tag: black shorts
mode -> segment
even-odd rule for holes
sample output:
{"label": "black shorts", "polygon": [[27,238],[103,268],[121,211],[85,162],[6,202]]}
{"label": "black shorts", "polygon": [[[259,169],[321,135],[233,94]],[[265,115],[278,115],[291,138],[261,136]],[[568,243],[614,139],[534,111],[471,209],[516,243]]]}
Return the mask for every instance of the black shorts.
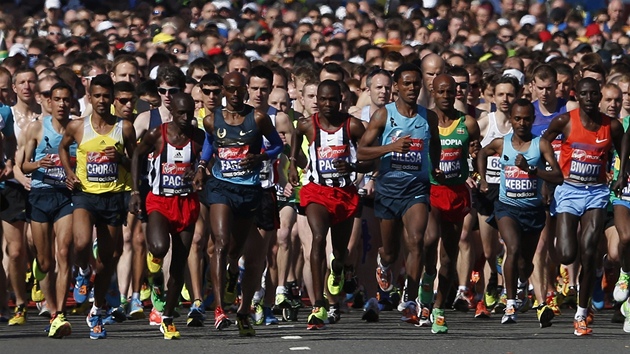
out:
{"label": "black shorts", "polygon": [[286,207],[290,207],[294,209],[296,209],[296,203],[293,197],[287,197],[283,195],[276,193],[276,199],[277,207],[278,211],[279,211]]}
{"label": "black shorts", "polygon": [[488,192],[484,193],[477,192],[476,199],[477,204],[472,206],[477,210],[477,212],[482,215],[489,216],[493,214],[495,202],[498,200],[499,190],[499,184],[488,184]]}
{"label": "black shorts", "polygon": [[65,188],[33,188],[29,194],[29,201],[31,208],[30,219],[35,222],[42,223],[54,223],[58,220],[73,213],[74,208],[72,202],[72,195],[71,191]]}
{"label": "black shorts", "polygon": [[392,198],[384,195],[377,192],[374,199],[374,213],[377,218],[389,220],[396,219],[402,219],[408,210],[413,206],[420,203],[426,204],[428,210],[430,210],[430,199],[429,194],[424,194],[402,198]]}
{"label": "black shorts", "polygon": [[0,219],[6,222],[11,223],[19,221],[28,221],[30,217],[30,203],[28,203],[28,191],[20,184],[12,182],[5,182],[4,188],[0,189],[0,209]]}
{"label": "black shorts", "polygon": [[540,233],[544,228],[546,220],[546,214],[544,206],[529,208],[521,208],[506,204],[497,200],[494,207],[494,213],[485,222],[498,229],[496,221],[504,217],[509,217],[516,221],[523,233]]}
{"label": "black shorts", "polygon": [[137,217],[142,223],[148,222],[148,216],[146,210],[146,200],[147,196],[151,190],[151,186],[149,184],[147,179],[142,179],[142,177],[139,181],[139,195],[141,199],[141,210]]}
{"label": "black shorts", "polygon": [[263,189],[260,205],[255,214],[255,223],[258,228],[267,231],[273,231],[278,229],[280,224],[279,215],[279,211],[276,198],[276,192],[275,188]]}
{"label": "black shorts", "polygon": [[250,218],[255,216],[255,212],[260,206],[262,195],[262,188],[258,185],[242,185],[228,182],[212,177],[207,180],[205,187],[205,199],[209,205],[216,204],[223,204],[230,207],[235,216],[240,217]]}
{"label": "black shorts", "polygon": [[111,226],[122,226],[127,221],[127,205],[124,204],[128,199],[129,193],[122,192],[116,193],[111,192],[100,194],[94,194],[82,192],[77,192],[73,195],[72,200],[75,209],[84,209],[91,213],[98,222],[103,222]]}
{"label": "black shorts", "polygon": [[606,230],[611,227],[615,227],[614,213],[612,211],[608,211],[606,217],[605,226],[604,230]]}

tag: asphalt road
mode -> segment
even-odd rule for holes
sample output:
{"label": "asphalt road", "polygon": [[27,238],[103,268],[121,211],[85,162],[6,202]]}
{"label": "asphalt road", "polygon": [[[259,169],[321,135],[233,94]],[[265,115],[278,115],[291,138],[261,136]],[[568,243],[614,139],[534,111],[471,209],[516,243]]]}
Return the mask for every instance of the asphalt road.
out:
{"label": "asphalt road", "polygon": [[361,312],[355,310],[348,314],[343,314],[341,322],[320,331],[306,331],[305,326],[305,310],[299,322],[282,323],[278,326],[258,326],[256,338],[240,338],[236,326],[220,332],[211,327],[210,321],[205,328],[186,328],[184,316],[174,320],[183,338],[178,341],[163,341],[159,328],[148,325],[148,320],[133,321],[107,326],[108,336],[107,340],[90,340],[85,318],[78,316],[68,316],[74,328],[72,335],[61,340],[49,339],[43,331],[47,321],[40,317],[29,317],[27,325],[20,327],[9,327],[5,324],[0,325],[0,353],[152,353],[270,353],[304,351],[323,353],[538,353],[630,353],[630,334],[622,332],[622,324],[611,323],[612,310],[596,314],[592,336],[579,338],[573,335],[572,322],[572,312],[566,309],[565,314],[556,318],[552,327],[540,329],[532,311],[519,315],[518,324],[502,325],[498,316],[485,320],[474,319],[471,312],[465,314],[447,310],[446,316],[450,333],[443,335],[432,335],[429,328],[419,328],[399,321],[398,312],[385,312],[381,314],[381,321],[377,323],[365,323],[360,320]]}

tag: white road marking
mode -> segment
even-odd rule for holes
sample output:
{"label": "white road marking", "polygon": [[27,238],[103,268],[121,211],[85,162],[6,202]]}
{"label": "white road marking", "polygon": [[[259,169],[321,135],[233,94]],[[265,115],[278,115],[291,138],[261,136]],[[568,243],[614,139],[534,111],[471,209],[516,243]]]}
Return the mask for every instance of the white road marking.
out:
{"label": "white road marking", "polygon": [[302,337],[300,336],[283,336],[281,337],[282,339],[293,340],[302,339]]}
{"label": "white road marking", "polygon": [[310,349],[309,347],[290,347],[292,348],[288,348],[292,351],[311,350]]}

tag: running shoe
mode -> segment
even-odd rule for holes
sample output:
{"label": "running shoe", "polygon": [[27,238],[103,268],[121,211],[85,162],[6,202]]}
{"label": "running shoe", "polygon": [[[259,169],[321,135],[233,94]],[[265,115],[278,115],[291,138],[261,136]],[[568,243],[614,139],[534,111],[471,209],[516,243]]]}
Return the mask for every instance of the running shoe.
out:
{"label": "running shoe", "polygon": [[501,322],[503,324],[509,324],[516,323],[517,321],[517,317],[516,308],[513,306],[507,306],[505,309]]}
{"label": "running shoe", "polygon": [[190,293],[185,284],[184,284],[180,293],[182,299],[187,302],[191,300]]}
{"label": "running shoe", "polygon": [[431,322],[431,311],[429,307],[423,306],[421,304],[421,307],[419,313],[419,323],[415,326],[422,327],[430,327],[432,323]]}
{"label": "running shoe", "polygon": [[158,258],[154,258],[151,252],[147,252],[147,268],[151,274],[155,274],[161,271],[162,267],[163,260]]}
{"label": "running shoe", "polygon": [[309,314],[307,324],[307,329],[310,330],[325,329],[326,326],[325,323],[327,320],[327,313],[325,307],[313,307],[311,314]]}
{"label": "running shoe", "polygon": [[[104,322],[108,322],[104,324],[123,323],[127,318],[124,308],[121,306],[117,306],[119,307],[111,307],[108,311],[108,315],[104,321]],[[107,318],[111,318],[112,321],[113,319],[113,323],[109,323],[112,322]]]}
{"label": "running shoe", "polygon": [[231,325],[231,323],[228,317],[220,306],[215,307],[215,328],[219,330],[223,330]]}
{"label": "running shoe", "polygon": [[351,294],[356,292],[358,287],[358,280],[354,273],[354,269],[351,267],[347,267],[344,271],[345,280],[344,281],[343,291],[347,294]]}
{"label": "running shoe", "polygon": [[187,318],[187,327],[202,327],[204,323],[205,317],[205,310],[202,302],[199,298],[192,303]]}
{"label": "running shoe", "polygon": [[578,317],[574,319],[574,334],[577,336],[591,335],[592,334],[592,330],[587,323],[587,320],[585,316],[578,316]]}
{"label": "running shoe", "polygon": [[593,324],[594,320],[594,311],[590,306],[588,309],[587,307],[587,312],[586,321],[589,326]]}
{"label": "running shoe", "polygon": [[164,339],[169,340],[176,339],[180,339],[180,334],[173,322],[171,318],[168,324],[164,321],[161,323],[160,328],[161,333],[164,335]]}
{"label": "running shoe", "polygon": [[74,299],[77,304],[81,304],[85,303],[88,299],[89,294],[91,289],[90,274],[84,276],[79,273],[78,272],[75,282],[73,294]]}
{"label": "running shoe", "polygon": [[528,293],[528,283],[526,282],[523,286],[517,287],[516,302],[516,308],[518,312],[522,313],[526,313],[532,307],[532,303]]}
{"label": "running shoe", "polygon": [[537,317],[540,324],[540,328],[544,328],[549,327],[553,324],[551,322],[555,315],[554,316],[554,311],[547,305],[545,304],[541,304],[537,309]]}
{"label": "running shoe", "polygon": [[162,312],[159,311],[154,307],[151,311],[149,315],[149,325],[153,326],[157,326],[161,325],[162,321]]}
{"label": "running shoe", "polygon": [[33,261],[32,268],[31,267],[33,276],[37,281],[41,281],[45,278],[47,273],[44,272],[38,267],[38,263],[36,257]]}
{"label": "running shoe", "polygon": [[25,306],[23,306],[25,305],[15,306],[13,318],[9,319],[8,324],[9,326],[24,325],[26,322],[27,310]]}
{"label": "running shoe", "polygon": [[418,297],[421,303],[425,306],[429,306],[433,303],[434,297],[434,285],[435,275],[429,275],[426,273],[424,273],[420,284]]}
{"label": "running shoe", "polygon": [[134,299],[132,298],[130,303],[129,304],[129,311],[128,318],[133,320],[144,319],[146,316],[144,312],[144,310],[142,302],[138,298]]}
{"label": "running shoe", "polygon": [[36,306],[39,311],[38,316],[51,318],[51,314],[50,310],[47,305],[47,301],[44,301],[36,303]]}
{"label": "running shoe", "polygon": [[249,320],[250,317],[249,314],[237,314],[237,324],[240,336],[255,336],[255,330],[253,326],[251,324]]}
{"label": "running shoe", "polygon": [[488,310],[484,301],[482,300],[481,300],[477,302],[477,304],[474,318],[490,318],[491,314],[489,310]]}
{"label": "running shoe", "polygon": [[336,274],[333,269],[332,264],[335,259],[331,254],[330,273],[327,280],[328,289],[331,295],[335,296],[340,294],[343,289],[345,277],[342,270],[342,274]]}
{"label": "running shoe", "polygon": [[275,301],[275,306],[278,308],[291,308],[291,304],[286,294],[282,293],[283,294],[276,294]]}
{"label": "running shoe", "polygon": [[415,325],[419,324],[418,312],[418,304],[414,301],[406,301],[408,302],[401,303],[398,307],[398,309],[401,313],[401,321],[404,322],[410,323]]}
{"label": "running shoe", "polygon": [[548,295],[546,301],[548,307],[553,311],[555,316],[560,316],[561,312],[558,301],[558,294],[554,292],[555,293],[549,294]]}
{"label": "running shoe", "polygon": [[45,297],[43,291],[42,292],[39,282],[40,281],[34,280],[33,285],[31,289],[31,300],[37,303],[39,303],[45,300]]}
{"label": "running shoe", "polygon": [[264,321],[266,326],[278,324],[280,322],[279,321],[274,315],[271,308],[269,307],[263,307]]}
{"label": "running shoe", "polygon": [[379,312],[378,301],[374,298],[370,298],[365,304],[363,310],[362,320],[369,322],[378,322],[379,318]]}
{"label": "running shoe", "polygon": [[166,298],[164,290],[164,278],[161,272],[154,275],[151,280],[151,300],[154,308],[155,308],[160,312],[164,312],[164,307],[166,303]]}
{"label": "running shoe", "polygon": [[382,266],[380,252],[377,257],[376,279],[380,289],[384,292],[390,292],[393,288],[393,275],[392,270],[388,267]]}
{"label": "running shoe", "polygon": [[624,332],[629,333],[630,333],[630,303],[627,302],[629,301],[624,301],[621,306],[620,309],[621,314],[625,317],[623,327]]}
{"label": "running shoe", "polygon": [[619,302],[623,302],[629,297],[630,291],[629,287],[630,281],[630,275],[628,274],[620,273],[619,278],[615,285],[613,292],[613,296],[615,301]]}
{"label": "running shoe", "polygon": [[223,300],[224,304],[231,305],[235,303],[237,295],[237,284],[239,276],[239,273],[231,273],[228,266],[226,273],[227,279],[225,289],[224,288]]}
{"label": "running shoe", "polygon": [[140,292],[140,301],[142,302],[148,300],[151,296],[151,290],[148,283],[149,282],[143,281]]}
{"label": "running shoe", "polygon": [[338,304],[334,304],[336,305],[331,305],[328,312],[327,313],[327,320],[328,324],[334,324],[340,321],[341,317],[340,305]]}
{"label": "running shoe", "polygon": [[262,325],[265,321],[265,317],[264,310],[262,306],[259,302],[255,302],[257,303],[253,303],[251,310],[251,314],[255,325]]}
{"label": "running shoe", "polygon": [[471,304],[470,300],[465,291],[461,290],[457,290],[456,296],[453,303],[453,309],[454,309],[461,312],[468,312],[470,308]]}
{"label": "running shoe", "polygon": [[100,314],[91,314],[91,313],[87,316],[86,321],[90,329],[90,338],[95,340],[100,339],[105,339],[107,336],[105,328],[103,324],[102,318]]}
{"label": "running shoe", "polygon": [[448,333],[448,329],[447,324],[445,320],[444,313],[444,309],[437,309],[437,308],[432,311],[431,315],[431,319],[432,325],[431,332],[435,334],[443,334]]}
{"label": "running shoe", "polygon": [[496,287],[495,289],[491,289],[489,284],[485,293],[483,301],[484,301],[487,307],[492,308],[498,304],[500,298],[496,291]]}
{"label": "running shoe", "polygon": [[48,331],[48,336],[52,338],[62,338],[70,335],[72,331],[72,327],[70,323],[66,319],[64,314],[58,314],[51,320],[50,327]]}

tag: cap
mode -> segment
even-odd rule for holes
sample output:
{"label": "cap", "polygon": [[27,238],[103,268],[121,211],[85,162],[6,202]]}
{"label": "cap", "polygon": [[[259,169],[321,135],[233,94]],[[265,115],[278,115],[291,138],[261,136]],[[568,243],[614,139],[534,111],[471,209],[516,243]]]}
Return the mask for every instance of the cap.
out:
{"label": "cap", "polygon": [[45,8],[48,9],[59,9],[61,8],[61,4],[60,0],[46,0],[45,3]]}
{"label": "cap", "polygon": [[136,47],[135,43],[131,41],[126,41],[128,42],[125,42],[123,48],[121,48],[129,53],[132,53],[136,51]]}
{"label": "cap", "polygon": [[346,17],[347,13],[347,11],[345,7],[341,6],[335,11],[335,15],[338,19],[342,20]]}
{"label": "cap", "polygon": [[520,71],[516,69],[508,69],[503,72],[503,76],[510,76],[516,78],[521,86],[524,84],[525,77],[523,73]]}
{"label": "cap", "polygon": [[230,1],[224,0],[217,0],[212,2],[212,5],[213,3],[219,12],[222,9],[232,10],[232,6]]}
{"label": "cap", "polygon": [[256,3],[251,2],[246,4],[242,7],[241,13],[242,12],[244,12],[248,10],[255,13],[258,13],[260,9],[258,4]]}
{"label": "cap", "polygon": [[257,60],[262,61],[262,57],[256,51],[252,50],[246,50],[244,54],[250,61],[254,61]]}
{"label": "cap", "polygon": [[171,35],[164,33],[160,33],[154,36],[152,41],[154,44],[158,44],[167,43],[171,42],[175,40],[175,37]]}
{"label": "cap", "polygon": [[520,19],[519,24],[521,26],[528,24],[532,25],[532,26],[536,24],[537,20],[535,16],[531,15],[527,14],[529,15],[525,15]]}
{"label": "cap", "polygon": [[12,57],[18,54],[20,54],[25,57],[27,57],[27,50],[23,43],[16,43],[11,46],[11,47],[8,53],[8,57]]}
{"label": "cap", "polygon": [[149,74],[149,78],[153,80],[155,80],[157,77],[157,73],[159,69],[159,65],[157,65],[151,69]]}
{"label": "cap", "polygon": [[539,37],[542,42],[546,42],[552,39],[552,35],[549,31],[545,30],[544,30],[539,33]]}
{"label": "cap", "polygon": [[319,11],[321,15],[332,14],[333,14],[333,11],[330,6],[326,5],[323,5],[319,7]]}
{"label": "cap", "polygon": [[591,52],[593,52],[593,50],[590,44],[586,43],[581,43],[574,49],[574,53]]}
{"label": "cap", "polygon": [[103,21],[97,25],[96,30],[97,32],[101,32],[114,28],[114,26],[112,22],[108,21]]}
{"label": "cap", "polygon": [[435,7],[437,4],[437,0],[422,0],[422,6],[423,8],[428,9],[435,8]]}
{"label": "cap", "polygon": [[601,35],[602,33],[600,28],[598,24],[594,23],[591,24],[586,27],[585,37],[589,38],[596,35]]}

